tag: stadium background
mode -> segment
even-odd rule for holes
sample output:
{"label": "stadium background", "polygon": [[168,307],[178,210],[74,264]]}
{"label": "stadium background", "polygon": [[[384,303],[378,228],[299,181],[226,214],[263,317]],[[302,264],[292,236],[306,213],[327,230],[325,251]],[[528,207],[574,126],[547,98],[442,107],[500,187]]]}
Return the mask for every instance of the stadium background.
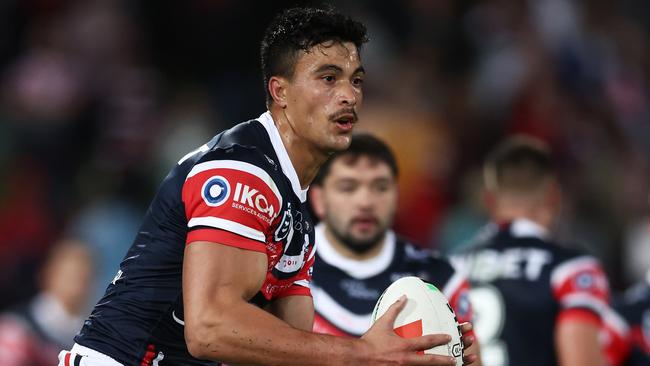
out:
{"label": "stadium background", "polygon": [[[333,1],[334,6],[366,22],[371,40],[362,54],[367,73],[360,129],[372,131],[386,139],[396,151],[402,171],[397,229],[426,246],[448,252],[460,248],[486,220],[480,200],[480,165],[485,153],[507,134],[529,133],[550,143],[558,159],[566,195],[558,232],[560,237],[594,252],[604,263],[616,291],[642,278],[650,264],[650,102],[649,53],[650,7],[645,0],[476,0]],[[88,296],[94,301],[114,274],[162,177],[179,158],[224,128],[259,115],[265,110],[259,62],[259,43],[264,29],[278,9],[313,2],[208,0],[161,1],[127,0],[4,0],[0,2],[0,310],[28,299],[36,290],[36,273],[48,250],[61,237],[80,238],[93,248],[96,258],[97,292]]]}

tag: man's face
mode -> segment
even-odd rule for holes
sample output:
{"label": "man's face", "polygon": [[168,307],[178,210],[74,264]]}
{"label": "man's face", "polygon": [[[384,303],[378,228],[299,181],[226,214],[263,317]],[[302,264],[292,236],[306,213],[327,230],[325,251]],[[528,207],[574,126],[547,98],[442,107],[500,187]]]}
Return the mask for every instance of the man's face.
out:
{"label": "man's face", "polygon": [[357,119],[357,110],[361,105],[363,97],[362,88],[364,73],[356,46],[352,43],[328,42],[312,47],[308,52],[301,52],[295,65],[293,76],[287,85],[286,106],[284,112],[297,135],[306,140],[325,153],[344,150],[349,146],[353,127]]}
{"label": "man's face", "polygon": [[380,242],[392,224],[397,204],[397,183],[389,166],[382,161],[371,159],[365,156],[361,156],[350,165],[349,156],[342,155],[331,164],[329,173],[323,182],[320,194],[313,196],[320,201],[314,205],[319,215],[326,224],[331,233],[350,248],[359,250],[368,249]]}

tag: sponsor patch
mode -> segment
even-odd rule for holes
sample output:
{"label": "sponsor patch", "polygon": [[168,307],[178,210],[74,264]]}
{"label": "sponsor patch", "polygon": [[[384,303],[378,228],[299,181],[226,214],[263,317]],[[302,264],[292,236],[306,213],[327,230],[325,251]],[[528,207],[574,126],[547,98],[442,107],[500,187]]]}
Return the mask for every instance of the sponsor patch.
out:
{"label": "sponsor patch", "polygon": [[225,202],[229,198],[231,189],[228,180],[222,176],[213,176],[206,181],[203,186],[201,190],[202,197],[206,204],[213,207],[219,206]]}
{"label": "sponsor patch", "polygon": [[465,317],[469,314],[470,310],[470,303],[469,296],[467,291],[463,291],[459,296],[455,307],[457,315],[461,317]]}
{"label": "sponsor patch", "polygon": [[594,277],[591,273],[586,272],[579,274],[575,279],[575,287],[581,290],[588,290],[595,286],[595,279]]}

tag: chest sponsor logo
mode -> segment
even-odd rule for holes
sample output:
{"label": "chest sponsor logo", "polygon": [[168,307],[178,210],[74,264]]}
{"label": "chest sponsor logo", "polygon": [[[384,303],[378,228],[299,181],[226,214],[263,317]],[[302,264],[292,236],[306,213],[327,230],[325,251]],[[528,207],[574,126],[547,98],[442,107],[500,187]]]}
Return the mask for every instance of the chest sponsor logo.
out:
{"label": "chest sponsor logo", "polygon": [[226,202],[230,195],[230,185],[227,179],[221,176],[213,176],[205,182],[201,190],[202,197],[206,204],[213,207],[219,206]]}
{"label": "chest sponsor logo", "polygon": [[369,288],[363,281],[353,280],[342,280],[340,283],[341,288],[347,293],[349,297],[357,299],[366,300],[376,302],[381,295],[381,291],[373,288]]}

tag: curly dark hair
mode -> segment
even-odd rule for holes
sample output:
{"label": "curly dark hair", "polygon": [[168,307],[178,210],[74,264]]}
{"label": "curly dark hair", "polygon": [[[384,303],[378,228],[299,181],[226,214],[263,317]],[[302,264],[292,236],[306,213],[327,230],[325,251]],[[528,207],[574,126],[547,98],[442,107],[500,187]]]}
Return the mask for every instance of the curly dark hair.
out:
{"label": "curly dark hair", "polygon": [[329,174],[331,169],[331,165],[338,159],[342,159],[346,165],[354,165],[358,159],[362,157],[366,157],[373,161],[387,164],[395,179],[398,175],[398,168],[395,156],[388,144],[379,138],[367,133],[358,133],[353,136],[349,148],[343,151],[337,152],[330,156],[328,160],[321,166],[317,175],[311,183],[315,186],[322,186],[324,181]]}
{"label": "curly dark hair", "polygon": [[289,78],[293,75],[294,68],[300,51],[308,51],[311,47],[327,41],[344,42],[353,42],[359,51],[362,45],[368,41],[366,28],[363,24],[335,11],[331,6],[326,8],[296,8],[288,9],[276,16],[266,30],[261,45],[261,63],[268,107],[273,100],[268,90],[268,83],[271,77],[276,75]]}

